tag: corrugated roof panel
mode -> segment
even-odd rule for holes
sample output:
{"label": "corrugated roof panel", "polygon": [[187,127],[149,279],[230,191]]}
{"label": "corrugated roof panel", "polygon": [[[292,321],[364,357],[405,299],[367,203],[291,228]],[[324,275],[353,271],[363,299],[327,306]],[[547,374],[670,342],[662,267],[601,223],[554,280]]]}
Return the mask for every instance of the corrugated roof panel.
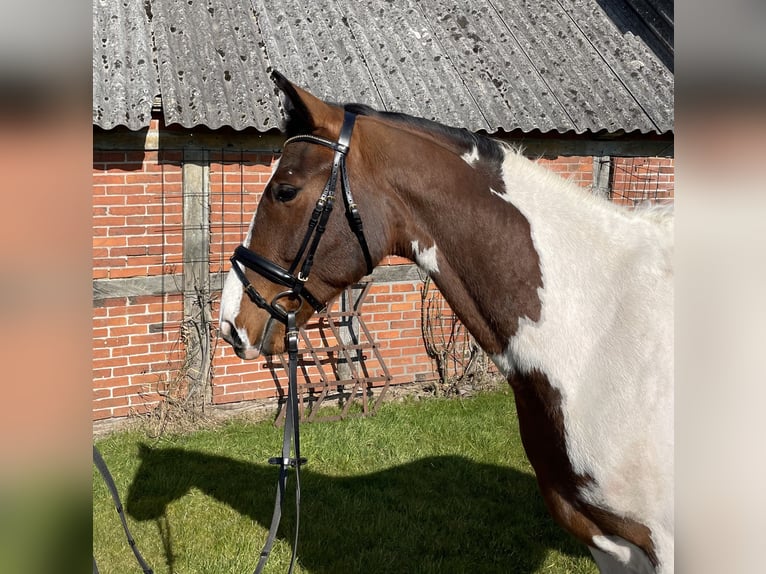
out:
{"label": "corrugated roof panel", "polygon": [[364,102],[377,107],[382,106],[357,47],[357,41],[349,27],[345,13],[335,0],[295,0],[288,2],[277,0],[255,0],[259,26],[265,46],[265,50],[271,67],[285,73],[290,80],[308,89],[315,95],[323,99],[339,102]]}
{"label": "corrugated roof panel", "polygon": [[152,36],[148,13],[143,3],[131,1],[93,0],[93,39],[92,66],[93,88],[92,110],[93,122],[106,130],[123,124],[134,131],[147,126],[151,118],[151,108],[155,97],[160,93],[152,46]]}
{"label": "corrugated roof panel", "polygon": [[[629,96],[630,100],[622,98],[613,102],[607,101],[595,114],[609,131],[623,130],[627,132],[637,130],[644,133],[652,131],[663,133],[673,129],[673,89],[674,85],[673,76],[660,60],[635,33],[628,30],[620,31],[612,20],[601,9],[581,0],[562,0],[562,4],[566,7],[604,63],[603,73],[612,80],[612,84]],[[602,94],[609,95],[609,91],[602,88],[594,90],[593,99]]]}
{"label": "corrugated roof panel", "polygon": [[634,103],[608,69],[588,39],[558,2],[555,10],[536,9],[528,3],[530,7],[521,8],[514,12],[514,17],[522,22],[515,30],[529,54],[545,54],[545,59],[536,61],[536,67],[549,89],[555,96],[557,102],[573,123],[575,132],[610,130],[612,110],[624,108]]}
{"label": "corrugated roof panel", "polygon": [[262,49],[259,45],[260,37],[249,2],[235,2],[224,0],[163,0],[153,2],[154,25],[163,108],[166,124],[177,123],[185,127],[204,125],[214,129],[225,125],[240,129],[251,126],[264,130],[274,127],[274,119],[279,117],[278,105],[273,93],[273,85],[267,75]]}
{"label": "corrugated roof panel", "polygon": [[673,0],[625,0],[621,2],[613,2],[599,4],[606,15],[623,34],[629,32],[641,38],[643,42],[671,72],[674,68],[674,5]]}
{"label": "corrugated roof panel", "polygon": [[626,0],[604,3],[599,0],[467,0],[396,0],[252,0],[144,0],[143,4],[125,0],[96,0],[94,4],[94,123],[109,128],[122,122],[133,129],[147,125],[153,96],[161,92],[165,122],[193,126],[269,129],[280,126],[279,101],[267,72],[274,67],[324,100],[367,103],[379,109],[399,111],[474,130],[563,132],[634,131],[662,133],[673,130],[672,12],[669,0]]}
{"label": "corrugated roof panel", "polygon": [[[544,7],[538,2],[520,2],[497,7],[498,11],[521,47],[543,85],[538,91],[532,90],[524,95],[524,99],[534,104],[539,102],[542,111],[555,110],[564,114],[570,124],[568,128],[576,132],[608,130],[613,131],[614,124],[613,115],[615,110],[622,110],[635,105],[634,101],[609,69],[580,28],[559,2]],[[546,125],[545,118],[534,119],[549,131],[564,131],[568,124],[554,115]],[[543,91],[556,102],[551,107],[547,100],[544,106],[541,97]]]}
{"label": "corrugated roof panel", "polygon": [[424,12],[424,3],[415,1],[393,3],[382,0],[366,0],[349,4],[346,16],[371,79],[382,102],[381,109],[401,112],[438,121],[450,125],[458,125],[477,130],[488,127],[480,109],[450,59],[446,57],[429,17]]}
{"label": "corrugated roof panel", "polygon": [[538,72],[534,60],[495,6],[491,3],[465,3],[443,0],[431,6],[431,18],[446,54],[456,67],[475,100],[479,102],[490,132],[505,127],[513,126],[526,132],[535,129],[546,131],[558,129],[562,131],[574,129],[574,125],[558,103]]}

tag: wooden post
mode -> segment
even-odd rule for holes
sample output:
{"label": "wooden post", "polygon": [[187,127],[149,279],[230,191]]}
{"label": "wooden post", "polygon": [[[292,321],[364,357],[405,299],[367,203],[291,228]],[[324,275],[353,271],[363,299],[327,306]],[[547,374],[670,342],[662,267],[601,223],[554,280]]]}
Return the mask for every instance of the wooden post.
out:
{"label": "wooden post", "polygon": [[[340,337],[339,343],[343,345],[357,345],[359,342],[359,332],[358,321],[354,316],[348,315],[341,320]],[[339,309],[341,313],[349,313],[355,309],[359,297],[361,293],[362,289],[358,287],[353,287],[343,291],[340,297],[339,304]],[[345,358],[339,353],[336,366],[338,374],[340,379],[351,379],[354,367],[348,364]],[[358,361],[361,360],[362,353],[359,348],[351,356]]]}
{"label": "wooden post", "polygon": [[592,193],[608,199],[611,193],[611,156],[593,156],[593,172]]}
{"label": "wooden post", "polygon": [[207,150],[185,149],[182,174],[183,204],[183,306],[184,321],[181,334],[186,348],[186,377],[188,385],[188,397],[202,409],[211,402],[211,379],[212,346],[209,265],[210,232],[209,227],[209,160]]}

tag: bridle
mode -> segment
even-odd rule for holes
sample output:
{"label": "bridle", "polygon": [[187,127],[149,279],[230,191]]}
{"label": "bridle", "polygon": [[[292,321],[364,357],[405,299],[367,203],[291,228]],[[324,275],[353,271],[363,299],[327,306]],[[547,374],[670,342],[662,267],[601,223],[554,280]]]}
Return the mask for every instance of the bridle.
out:
{"label": "bridle", "polygon": [[[244,287],[245,292],[254,304],[268,312],[272,318],[287,324],[287,312],[278,301],[285,298],[309,303],[317,313],[324,310],[327,305],[314,296],[306,286],[314,261],[315,254],[334,206],[337,183],[340,178],[348,223],[357,238],[363,253],[368,273],[372,273],[373,263],[363,231],[362,220],[350,189],[346,162],[351,136],[356,118],[356,114],[346,111],[339,137],[337,142],[312,135],[300,135],[289,138],[283,147],[296,142],[306,142],[330,148],[335,151],[329,178],[316,204],[300,247],[288,270],[252,251],[243,245],[236,248],[231,258],[232,268]],[[243,266],[272,282],[288,288],[277,294],[270,303],[256,290],[245,274]]]}
{"label": "bridle", "polygon": [[[296,468],[296,508],[295,529],[291,561],[288,572],[292,573],[296,561],[300,508],[300,467],[307,462],[300,454],[299,418],[297,392],[298,331],[296,324],[296,311],[286,311],[278,302],[284,298],[300,301],[299,310],[305,300],[318,312],[324,310],[326,304],[319,301],[305,286],[312,268],[315,254],[333,207],[338,180],[340,178],[348,221],[361,246],[367,267],[367,273],[371,273],[373,268],[372,260],[364,234],[361,217],[351,194],[347,173],[346,160],[356,116],[346,110],[339,137],[337,142],[311,135],[299,135],[288,139],[283,146],[302,141],[328,147],[335,152],[329,178],[315,207],[299,250],[288,270],[243,246],[237,247],[231,258],[232,266],[250,299],[259,307],[267,311],[272,317],[286,325],[285,344],[288,351],[288,391],[283,442],[281,457],[270,458],[268,463],[280,466],[277,494],[270,529],[254,574],[262,572],[274,542],[281,517],[289,467]],[[93,446],[94,461],[110,491],[130,546],[143,572],[149,574],[153,572],[140,553],[129,530],[121,501],[112,477],[99,451]],[[269,302],[256,290],[247,278],[241,266],[246,267],[274,283],[287,287]],[[94,556],[92,573],[99,574]],[[294,275],[300,263],[300,270]]]}
{"label": "bridle", "polygon": [[[292,574],[297,554],[300,510],[300,468],[307,460],[300,455],[300,444],[297,384],[298,332],[296,321],[296,310],[287,310],[278,302],[282,299],[291,299],[299,302],[298,309],[306,302],[317,312],[324,310],[327,304],[318,300],[306,287],[316,251],[334,206],[337,183],[340,179],[348,222],[357,238],[363,253],[368,273],[372,272],[373,267],[372,260],[364,234],[362,220],[351,193],[346,164],[351,136],[356,118],[355,114],[346,111],[337,142],[311,135],[299,135],[288,139],[283,146],[302,141],[328,147],[334,151],[330,176],[315,206],[299,249],[290,267],[286,269],[254,252],[242,245],[236,248],[231,258],[232,267],[252,302],[269,313],[271,318],[285,324],[285,346],[288,352],[288,394],[286,403],[285,422],[281,457],[269,458],[269,463],[280,467],[275,503],[268,535],[254,573],[260,574],[265,566],[275,539],[281,516],[289,468],[295,468],[295,492],[296,516],[291,560],[288,572]],[[249,281],[242,267],[246,267],[272,282],[287,288],[268,302]]]}

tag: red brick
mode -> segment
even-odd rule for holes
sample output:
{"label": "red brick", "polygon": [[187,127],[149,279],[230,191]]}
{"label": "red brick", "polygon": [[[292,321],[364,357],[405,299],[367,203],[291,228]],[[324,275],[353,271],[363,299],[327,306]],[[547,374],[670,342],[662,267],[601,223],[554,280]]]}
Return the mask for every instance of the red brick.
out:
{"label": "red brick", "polygon": [[108,359],[100,359],[97,363],[98,367],[102,368],[123,366],[127,364],[127,360],[123,357],[111,357]]}
{"label": "red brick", "polygon": [[121,407],[119,408],[115,408],[111,409],[111,416],[116,418],[125,417],[132,413],[130,407]]}
{"label": "red brick", "polygon": [[93,399],[93,408],[98,409],[110,408],[115,407],[119,407],[125,405],[125,400],[121,397],[117,398]]}

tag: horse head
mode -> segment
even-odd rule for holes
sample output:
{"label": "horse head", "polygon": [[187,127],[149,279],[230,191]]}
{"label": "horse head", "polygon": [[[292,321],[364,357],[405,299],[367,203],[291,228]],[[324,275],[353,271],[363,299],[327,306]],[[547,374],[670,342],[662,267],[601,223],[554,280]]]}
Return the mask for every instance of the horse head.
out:
{"label": "horse head", "polygon": [[220,333],[242,359],[283,352],[286,313],[294,312],[298,326],[304,324],[316,310],[320,310],[345,287],[361,279],[387,253],[387,233],[381,222],[385,206],[375,202],[370,187],[375,178],[374,163],[365,149],[362,121],[340,107],[326,103],[291,83],[276,71],[272,76],[283,95],[288,138],[276,168],[265,188],[243,244],[232,258],[232,268],[225,282],[221,300]]}

